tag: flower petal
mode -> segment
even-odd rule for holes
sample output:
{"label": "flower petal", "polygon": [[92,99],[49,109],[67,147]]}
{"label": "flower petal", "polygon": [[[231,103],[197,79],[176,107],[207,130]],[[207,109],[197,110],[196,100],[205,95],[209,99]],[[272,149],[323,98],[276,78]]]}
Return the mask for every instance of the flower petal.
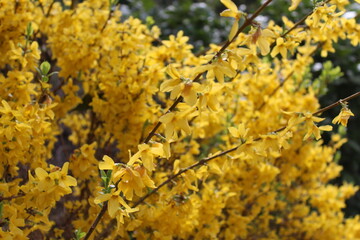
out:
{"label": "flower petal", "polygon": [[222,4],[223,4],[229,9],[234,12],[237,12],[238,10],[238,8],[235,4],[235,3],[230,0],[220,0]]}

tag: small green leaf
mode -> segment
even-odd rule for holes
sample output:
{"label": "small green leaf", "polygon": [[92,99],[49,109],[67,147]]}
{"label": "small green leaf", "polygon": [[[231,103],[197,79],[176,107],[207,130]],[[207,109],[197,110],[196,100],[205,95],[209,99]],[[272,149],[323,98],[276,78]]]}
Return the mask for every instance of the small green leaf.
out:
{"label": "small green leaf", "polygon": [[337,163],[338,163],[341,158],[341,152],[339,151],[337,151],[334,156],[334,162]]}
{"label": "small green leaf", "polygon": [[72,239],[77,240],[79,240],[87,235],[86,234],[86,233],[81,231],[80,229],[76,229],[74,233],[75,233],[75,238]]}
{"label": "small green leaf", "polygon": [[33,31],[32,24],[33,23],[29,22],[26,29],[26,35],[28,39],[31,35],[33,35]]}
{"label": "small green leaf", "polygon": [[149,27],[155,24],[155,21],[153,17],[151,16],[147,16],[146,19],[146,23],[147,27]]}
{"label": "small green leaf", "polygon": [[46,61],[44,62],[40,65],[40,68],[42,75],[47,75],[49,73],[51,66],[49,62]]}
{"label": "small green leaf", "polygon": [[0,202],[0,220],[3,216],[3,202]]}
{"label": "small green leaf", "polygon": [[100,173],[101,177],[106,177],[106,174],[104,170],[100,170]]}
{"label": "small green leaf", "polygon": [[48,82],[49,80],[48,76],[42,76],[42,81],[44,82]]}

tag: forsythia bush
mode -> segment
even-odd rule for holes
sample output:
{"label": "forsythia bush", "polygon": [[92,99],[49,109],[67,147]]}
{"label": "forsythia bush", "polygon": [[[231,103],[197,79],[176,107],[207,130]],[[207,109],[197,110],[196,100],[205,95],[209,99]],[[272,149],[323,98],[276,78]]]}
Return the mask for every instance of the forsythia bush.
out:
{"label": "forsythia bush", "polygon": [[[234,19],[229,39],[223,46],[213,45],[203,57],[195,55],[182,32],[163,41],[159,39],[160,31],[156,26],[150,27],[134,17],[123,21],[116,0],[63,1],[47,0],[0,0],[0,102],[0,177],[0,239],[155,239],[360,239],[360,217],[345,219],[341,209],[345,207],[345,201],[357,191],[357,187],[346,183],[339,187],[328,183],[342,171],[334,157],[345,139],[334,131],[326,146],[321,138],[321,131],[332,131],[332,126],[318,115],[328,109],[341,105],[340,115],[332,121],[346,126],[349,117],[353,115],[346,102],[359,95],[355,94],[320,110],[317,95],[322,90],[308,79],[308,73],[314,62],[313,57],[319,52],[323,58],[335,51],[333,46],[339,39],[348,40],[355,46],[359,45],[360,27],[355,18],[344,17],[349,0],[315,1],[307,16],[299,16],[299,22],[293,23],[284,16],[282,24],[278,25],[271,21],[265,27],[254,19],[273,1],[267,0],[255,13],[242,13],[231,0],[220,0],[228,8],[220,15]],[[293,0],[289,10],[294,11],[301,0]]]}

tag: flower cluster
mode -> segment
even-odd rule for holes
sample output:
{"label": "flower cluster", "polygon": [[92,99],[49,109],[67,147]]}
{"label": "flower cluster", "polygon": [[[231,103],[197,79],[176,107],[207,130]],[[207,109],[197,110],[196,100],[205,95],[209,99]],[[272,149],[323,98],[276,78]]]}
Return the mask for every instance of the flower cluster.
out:
{"label": "flower cluster", "polygon": [[[320,113],[342,103],[341,113],[332,121],[346,126],[349,118],[354,115],[345,103],[360,94],[356,94],[320,110],[316,92],[308,81],[308,73],[318,53],[323,59],[336,50],[333,45],[341,39],[358,47],[360,26],[354,18],[343,17],[350,1],[332,1],[318,2],[302,22],[294,23],[285,17],[279,25],[270,20],[266,28],[255,19],[272,0],[267,0],[255,13],[247,15],[231,0],[220,0],[226,8],[220,15],[234,20],[228,39],[223,46],[211,45],[204,57],[191,53],[192,46],[182,31],[166,40],[159,40],[160,30],[157,26],[150,27],[133,17],[120,21],[121,13],[116,0],[57,1],[51,0],[19,0],[15,2],[0,0],[0,49],[3,54],[0,58],[0,239],[11,239],[138,239],[358,239],[360,235],[360,217],[346,219],[341,211],[347,199],[357,191],[357,187],[350,184],[335,186],[328,182],[338,176],[342,168],[333,159],[346,140],[334,133],[328,146],[321,139],[322,131],[332,132],[332,126],[323,124]],[[295,10],[301,1],[293,0],[289,10]]]}

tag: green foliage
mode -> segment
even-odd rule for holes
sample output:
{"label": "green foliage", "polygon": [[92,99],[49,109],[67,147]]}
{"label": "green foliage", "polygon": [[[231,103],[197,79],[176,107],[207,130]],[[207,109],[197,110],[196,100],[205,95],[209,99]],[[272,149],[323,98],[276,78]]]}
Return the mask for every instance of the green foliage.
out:
{"label": "green foliage", "polygon": [[314,80],[312,84],[313,88],[318,96],[320,97],[324,95],[328,92],[328,85],[332,83],[336,80],[343,76],[343,74],[339,66],[335,67],[334,68],[332,62],[328,61],[327,61],[323,64],[323,68],[321,73],[319,77]]}

